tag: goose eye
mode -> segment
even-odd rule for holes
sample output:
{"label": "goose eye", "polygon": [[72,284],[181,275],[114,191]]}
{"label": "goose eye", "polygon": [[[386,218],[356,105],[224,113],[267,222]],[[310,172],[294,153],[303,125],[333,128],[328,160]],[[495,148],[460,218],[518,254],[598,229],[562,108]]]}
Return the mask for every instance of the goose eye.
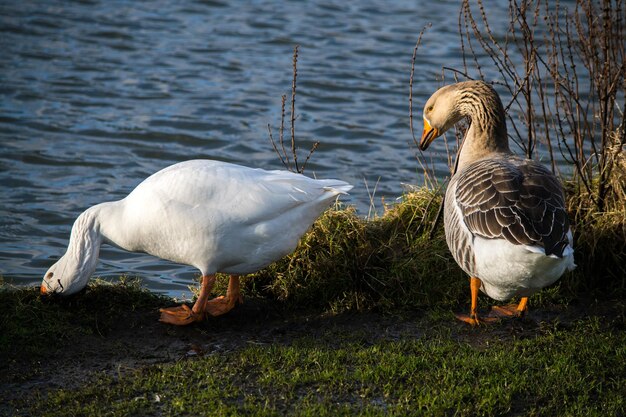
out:
{"label": "goose eye", "polygon": [[49,272],[46,276],[45,278],[46,280],[50,280],[53,276],[54,275],[53,272]]}
{"label": "goose eye", "polygon": [[433,106],[431,105],[432,106],[428,106],[426,110],[427,112],[431,112],[433,110]]}

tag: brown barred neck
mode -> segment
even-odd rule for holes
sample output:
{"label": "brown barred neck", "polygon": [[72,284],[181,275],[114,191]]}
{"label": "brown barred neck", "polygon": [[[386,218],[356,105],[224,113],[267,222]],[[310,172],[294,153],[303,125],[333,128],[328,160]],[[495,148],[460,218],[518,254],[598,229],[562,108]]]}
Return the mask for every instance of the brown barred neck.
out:
{"label": "brown barred neck", "polygon": [[471,124],[464,147],[469,145],[474,147],[476,152],[487,154],[494,152],[509,153],[509,149],[505,114],[502,103],[497,93],[492,86],[482,81],[470,81],[458,83],[457,102],[458,113],[471,118]]}

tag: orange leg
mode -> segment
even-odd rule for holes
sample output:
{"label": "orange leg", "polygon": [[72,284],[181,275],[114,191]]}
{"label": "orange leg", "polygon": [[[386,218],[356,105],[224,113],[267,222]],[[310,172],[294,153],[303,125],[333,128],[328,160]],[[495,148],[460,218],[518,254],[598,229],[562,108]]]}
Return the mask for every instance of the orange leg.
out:
{"label": "orange leg", "polygon": [[178,307],[164,308],[160,309],[161,314],[160,321],[165,323],[177,325],[186,325],[196,321],[202,321],[204,317],[204,308],[215,281],[215,275],[202,276],[202,281],[200,293],[193,307],[189,308],[185,303]]}
{"label": "orange leg", "polygon": [[527,313],[528,309],[528,297],[522,297],[519,304],[517,308],[517,312],[518,311],[520,316],[524,316]]}
{"label": "orange leg", "polygon": [[210,316],[217,316],[225,314],[233,308],[237,302],[243,303],[243,299],[240,293],[240,287],[239,276],[235,275],[231,275],[230,277],[226,296],[221,296],[213,299],[206,302],[204,309]]}
{"label": "orange leg", "polygon": [[502,306],[493,306],[491,311],[489,316],[498,318],[505,317],[523,317],[528,309],[528,297],[522,297],[518,305],[513,304]]}
{"label": "orange leg", "polygon": [[482,283],[480,279],[475,277],[470,277],[471,302],[470,315],[457,314],[456,318],[473,326],[481,324],[483,322],[490,322],[495,321],[489,317],[484,319],[479,319],[478,314],[477,304],[478,300],[478,294]]}

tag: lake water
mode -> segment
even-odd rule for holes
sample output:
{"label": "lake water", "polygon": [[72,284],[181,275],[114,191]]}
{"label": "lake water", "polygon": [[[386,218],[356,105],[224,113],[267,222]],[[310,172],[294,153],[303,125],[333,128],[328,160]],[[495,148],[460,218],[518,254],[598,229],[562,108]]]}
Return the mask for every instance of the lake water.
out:
{"label": "lake water", "polygon": [[[64,253],[73,221],[85,209],[100,202],[121,199],[150,174],[173,163],[195,158],[213,158],[266,169],[283,168],[268,139],[267,124],[271,123],[277,137],[281,95],[291,93],[293,45],[299,44],[296,138],[305,152],[316,139],[322,143],[307,167],[307,175],[344,180],[356,185],[346,202],[355,205],[364,217],[370,210],[370,195],[380,211],[382,197],[391,202],[402,193],[401,183],[423,183],[408,125],[408,85],[413,48],[422,27],[431,22],[416,61],[414,95],[417,132],[421,132],[421,105],[440,85],[441,66],[461,67],[457,1],[259,1],[74,1],[31,1],[1,2],[0,20],[0,272],[6,281],[27,285],[39,284],[46,269]],[[95,277],[114,278],[122,274],[141,277],[149,289],[174,295],[186,290],[198,272],[191,267],[172,264],[146,255],[130,254],[104,245]],[[508,24],[508,4],[498,1],[486,1],[494,32],[502,34]],[[441,176],[447,172],[443,143],[436,142],[430,154]]]}

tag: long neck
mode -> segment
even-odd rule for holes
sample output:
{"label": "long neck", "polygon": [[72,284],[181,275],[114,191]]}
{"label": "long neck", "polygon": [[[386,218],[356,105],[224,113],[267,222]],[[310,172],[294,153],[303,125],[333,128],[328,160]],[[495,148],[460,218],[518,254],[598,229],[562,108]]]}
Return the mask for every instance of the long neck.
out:
{"label": "long neck", "polygon": [[469,82],[459,89],[457,100],[457,109],[460,114],[471,119],[471,124],[466,134],[459,159],[459,170],[465,166],[492,153],[510,153],[508,141],[504,109],[498,95],[492,87],[482,82]]}
{"label": "long neck", "polygon": [[88,209],[79,216],[73,225],[66,254],[64,256],[65,265],[71,265],[70,269],[75,271],[74,273],[76,278],[72,284],[82,288],[86,283],[95,270],[99,255],[99,251],[102,241],[102,237],[99,230],[99,223],[97,205]]}
{"label": "long neck", "polygon": [[93,207],[98,209],[99,225],[99,229],[103,242],[116,246],[128,251],[134,251],[138,249],[134,244],[133,237],[134,237],[127,220],[125,216],[125,199],[122,200],[102,203]]}

